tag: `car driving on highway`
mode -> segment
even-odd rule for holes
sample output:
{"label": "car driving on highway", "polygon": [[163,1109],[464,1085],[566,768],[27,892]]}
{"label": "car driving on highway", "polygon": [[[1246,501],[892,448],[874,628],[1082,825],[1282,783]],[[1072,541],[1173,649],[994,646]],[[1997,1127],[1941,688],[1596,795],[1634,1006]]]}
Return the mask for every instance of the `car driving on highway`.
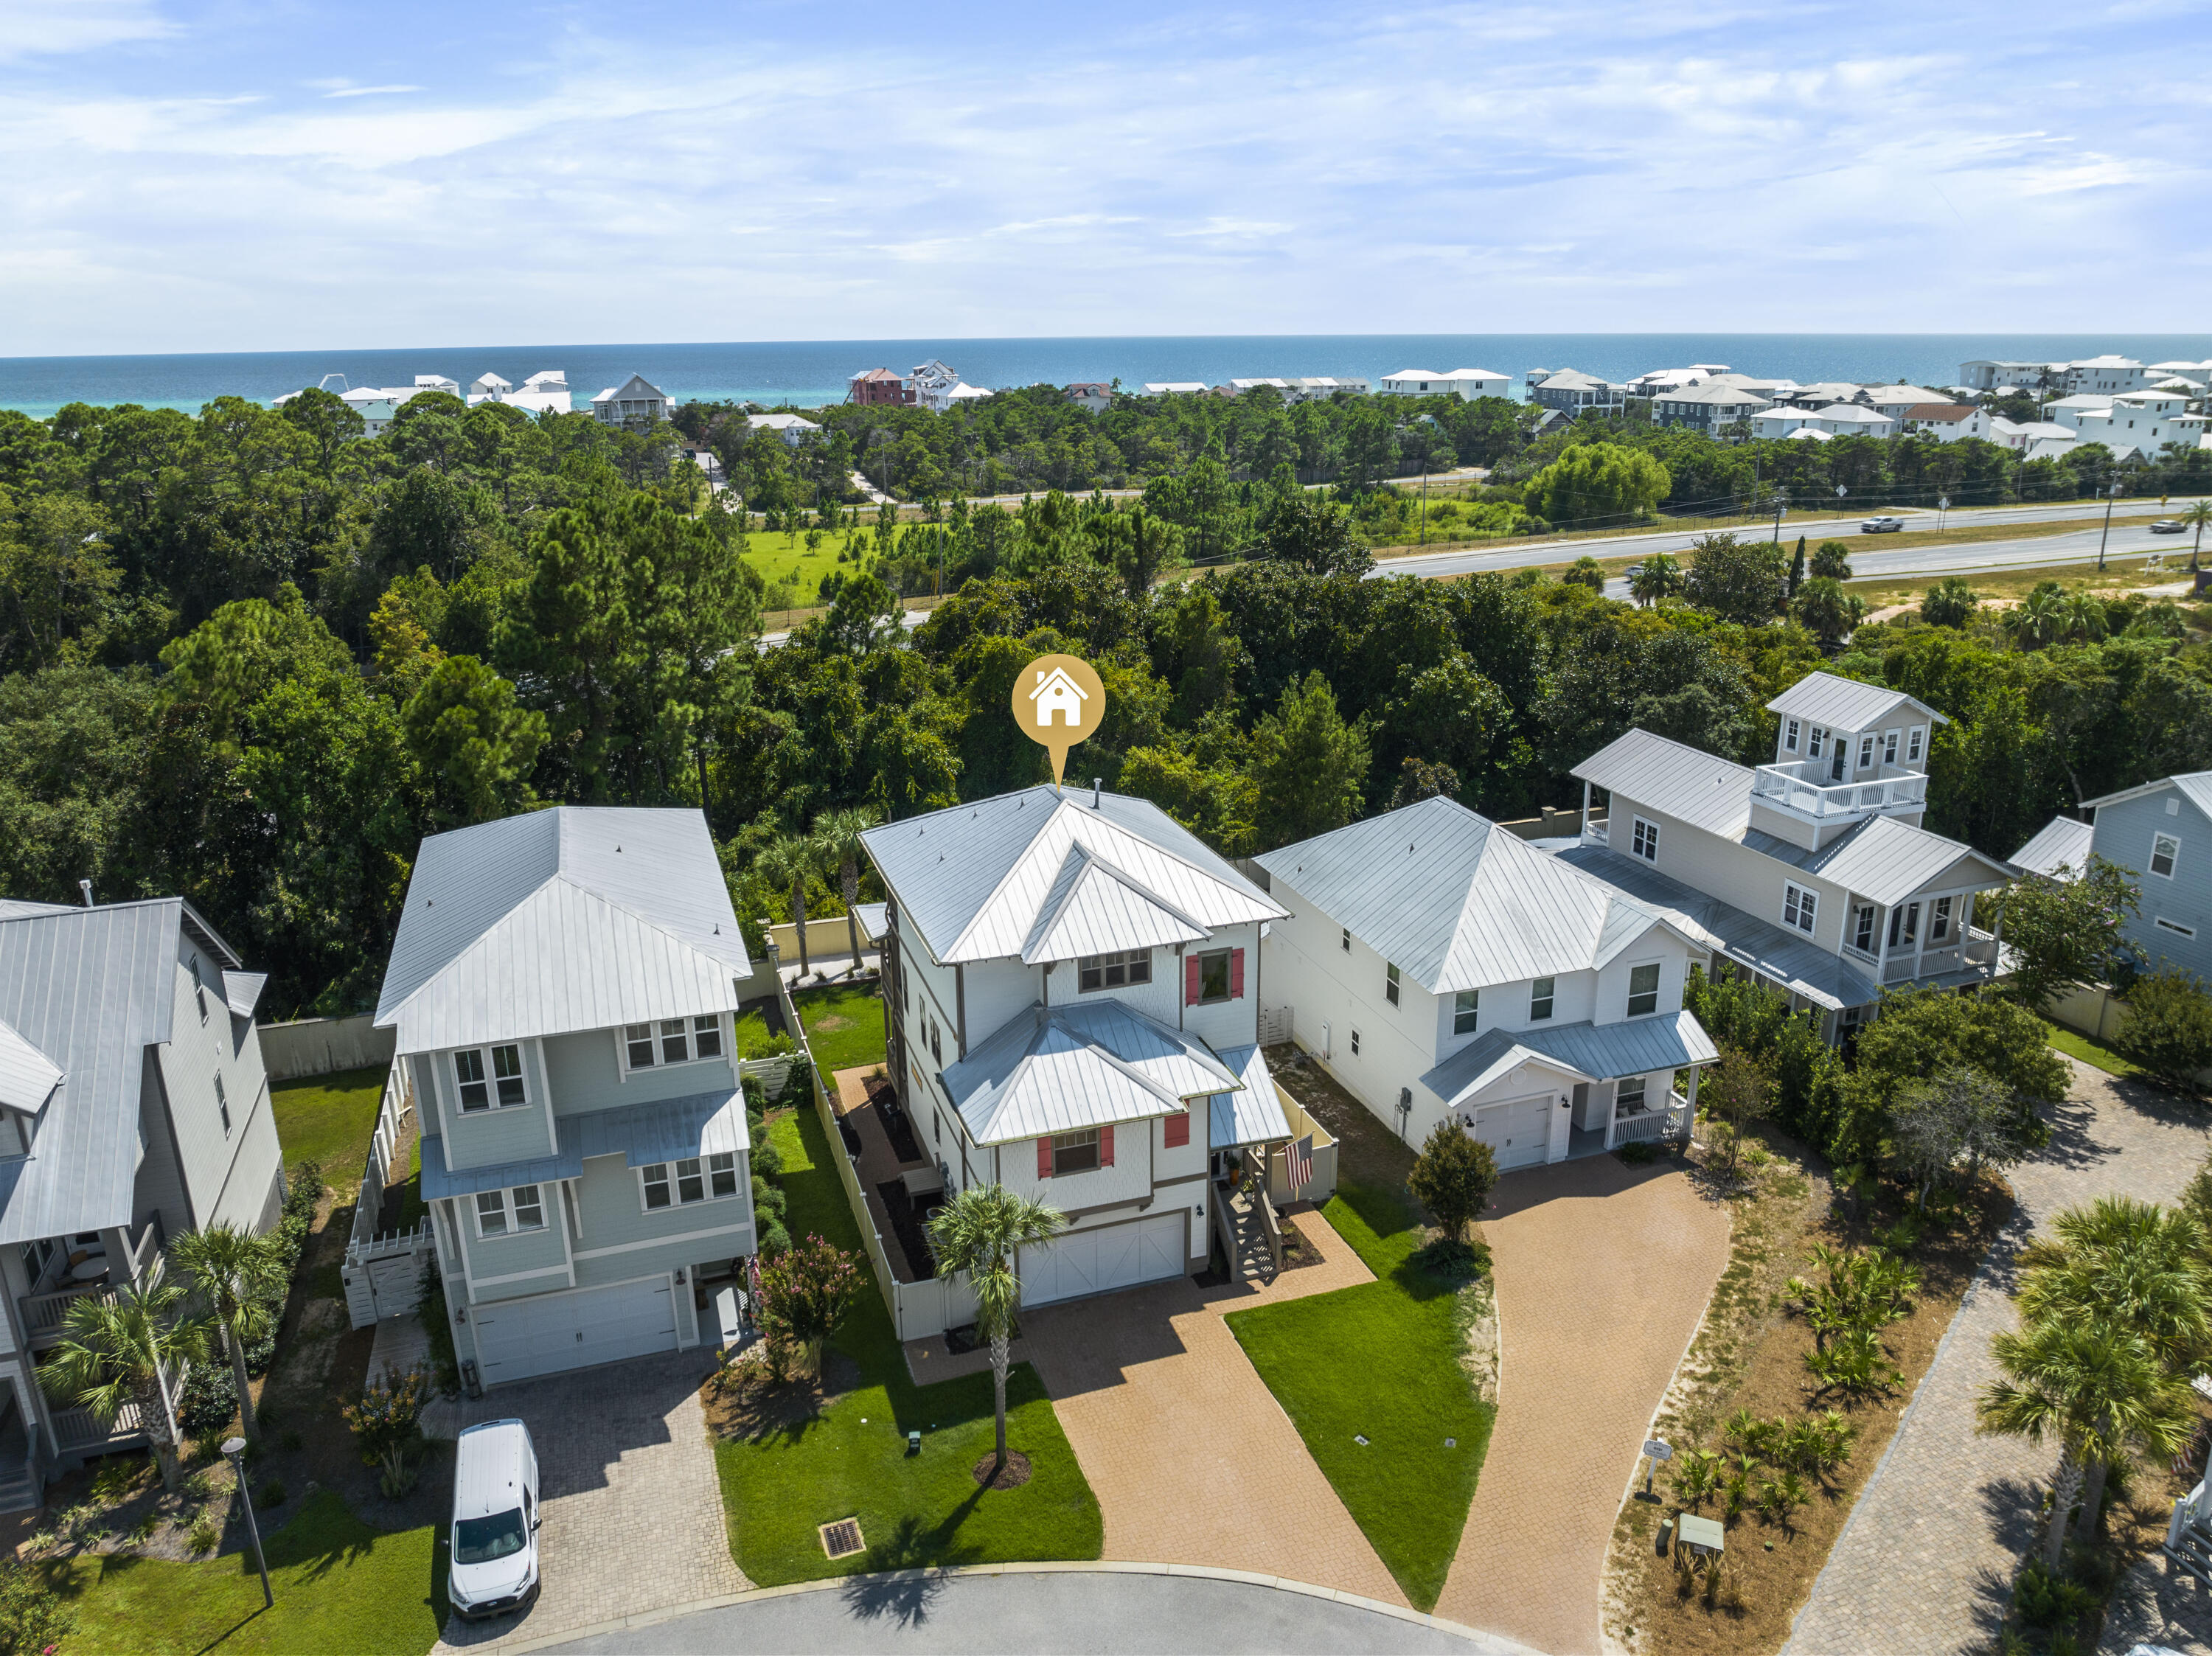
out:
{"label": "car driving on highway", "polygon": [[2152,522],[2148,527],[2153,534],[2180,534],[2186,531],[2186,525],[2179,520],[2171,519],[2161,519]]}
{"label": "car driving on highway", "polygon": [[1893,516],[1878,516],[1867,519],[1862,522],[1862,532],[1870,534],[1902,531],[1904,525],[1903,519]]}

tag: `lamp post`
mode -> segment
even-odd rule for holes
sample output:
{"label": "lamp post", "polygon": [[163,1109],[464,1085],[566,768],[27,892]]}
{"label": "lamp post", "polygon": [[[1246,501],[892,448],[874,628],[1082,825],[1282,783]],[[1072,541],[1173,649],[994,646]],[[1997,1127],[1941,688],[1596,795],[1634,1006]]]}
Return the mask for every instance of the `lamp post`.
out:
{"label": "lamp post", "polygon": [[251,1540],[264,1594],[264,1608],[273,1608],[273,1593],[254,1510],[241,1458],[247,1441],[241,1436],[234,1436],[225,1441],[220,1447],[233,1466],[235,1483],[244,1507]]}
{"label": "lamp post", "polygon": [[2121,480],[2115,478],[2107,492],[2107,505],[2100,538],[2100,551],[2097,567],[2101,573],[2106,569],[2106,550],[2113,504],[2122,486]]}

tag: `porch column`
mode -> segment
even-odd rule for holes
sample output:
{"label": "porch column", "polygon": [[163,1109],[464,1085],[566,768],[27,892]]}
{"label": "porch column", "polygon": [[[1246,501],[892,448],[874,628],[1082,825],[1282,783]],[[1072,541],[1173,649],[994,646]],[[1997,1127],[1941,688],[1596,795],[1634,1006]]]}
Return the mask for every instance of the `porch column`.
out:
{"label": "porch column", "polygon": [[1593,784],[1585,779],[1583,786],[1582,802],[1577,835],[1578,840],[1587,834]]}
{"label": "porch column", "polygon": [[1697,1112],[1697,1099],[1702,1065],[1692,1065],[1686,1099],[1686,1111],[1687,1119],[1685,1124],[1686,1137],[1693,1139]]}
{"label": "porch column", "polygon": [[1608,1118],[1605,1137],[1604,1149],[1609,1150],[1615,1147],[1614,1137],[1618,1124],[1619,1089],[1620,1077],[1614,1077],[1610,1080],[1612,1090],[1608,1106]]}
{"label": "porch column", "polygon": [[1922,899],[1922,909],[1914,941],[1913,969],[1912,976],[1916,981],[1922,976],[1924,955],[1929,934],[1932,929],[1935,900],[1933,895]]}

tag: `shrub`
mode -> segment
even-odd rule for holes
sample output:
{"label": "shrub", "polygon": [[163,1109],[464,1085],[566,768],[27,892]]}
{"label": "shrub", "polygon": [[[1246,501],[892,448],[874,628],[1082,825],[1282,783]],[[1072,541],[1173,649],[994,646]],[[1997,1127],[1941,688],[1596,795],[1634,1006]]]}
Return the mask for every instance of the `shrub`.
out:
{"label": "shrub", "polygon": [[1620,1145],[1615,1152],[1622,1162],[1631,1166],[1646,1166],[1656,1160],[1658,1152],[1656,1147],[1648,1141],[1634,1141]]}
{"label": "shrub", "polygon": [[1870,1395],[1891,1391],[1902,1379],[1902,1371],[1889,1362],[1874,1329],[1856,1327],[1842,1332],[1827,1349],[1805,1353],[1804,1363],[1821,1391],[1838,1391],[1849,1395]]}
{"label": "shrub", "polygon": [[340,1411],[354,1434],[365,1463],[380,1468],[380,1483],[387,1496],[396,1497],[412,1487],[415,1479],[410,1463],[421,1440],[420,1416],[431,1395],[429,1376],[419,1368],[402,1373],[388,1364],[383,1379],[366,1388],[354,1404],[344,1405]]}
{"label": "shrub", "polygon": [[1499,1176],[1492,1147],[1463,1131],[1456,1123],[1447,1119],[1432,1130],[1407,1180],[1407,1189],[1427,1212],[1447,1240],[1463,1240],[1468,1225],[1479,1217]]}
{"label": "shrub", "polygon": [[269,1478],[263,1483],[258,1495],[258,1505],[265,1508],[281,1506],[286,1500],[289,1491],[282,1481],[276,1478]]}
{"label": "shrub", "polygon": [[186,1532],[185,1544],[188,1551],[196,1556],[214,1552],[221,1545],[222,1525],[211,1509],[204,1507],[194,1517]]}
{"label": "shrub", "polygon": [[2171,1085],[2190,1087],[2199,1071],[2212,1068],[2212,998],[2194,975],[2171,968],[2135,981],[2124,996],[2130,1013],[2116,1033],[2112,1045],[2122,1056]]}
{"label": "shrub", "polygon": [[60,1644],[73,1625],[73,1615],[55,1595],[40,1572],[27,1568],[10,1556],[0,1560],[0,1652],[8,1656],[26,1656],[49,1650]]}
{"label": "shrub", "polygon": [[805,1242],[764,1262],[761,1267],[760,1326],[773,1351],[780,1348],[801,1353],[810,1371],[819,1374],[823,1345],[835,1335],[866,1289],[867,1277],[862,1259],[817,1236],[810,1236]]}
{"label": "shrub", "polygon": [[2080,1619],[2099,1606],[2095,1592],[2052,1569],[2039,1557],[2026,1565],[2016,1582],[2014,1593],[2014,1609],[2022,1621],[2034,1629],[2053,1629]]}
{"label": "shrub", "polygon": [[433,1380],[443,1396],[454,1396],[460,1392],[460,1379],[448,1305],[443,1290],[441,1276],[433,1256],[428,1265],[426,1287],[417,1313],[428,1338]]}

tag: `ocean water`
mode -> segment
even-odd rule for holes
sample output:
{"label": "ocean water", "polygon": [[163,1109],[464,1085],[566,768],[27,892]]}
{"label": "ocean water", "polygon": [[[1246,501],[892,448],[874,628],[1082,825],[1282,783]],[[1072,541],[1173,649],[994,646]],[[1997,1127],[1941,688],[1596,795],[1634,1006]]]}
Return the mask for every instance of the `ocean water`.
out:
{"label": "ocean water", "polygon": [[198,409],[222,394],[264,402],[338,374],[350,385],[410,385],[417,373],[443,374],[464,385],[489,370],[518,385],[539,369],[564,369],[576,403],[638,372],[679,400],[725,399],[817,406],[842,400],[850,375],[878,365],[902,370],[937,357],[972,384],[994,388],[1045,382],[1197,380],[1213,385],[1231,378],[1303,375],[1381,377],[1401,369],[1479,367],[1512,375],[1517,391],[1528,369],[1573,367],[1611,379],[1702,361],[1809,381],[1898,381],[1938,387],[1954,382],[1960,361],[1976,357],[2056,361],[2112,352],[2144,361],[2212,359],[2212,335],[1519,334],[867,340],[746,343],[569,344],[151,355],[0,358],[0,404],[42,419],[70,402]]}

